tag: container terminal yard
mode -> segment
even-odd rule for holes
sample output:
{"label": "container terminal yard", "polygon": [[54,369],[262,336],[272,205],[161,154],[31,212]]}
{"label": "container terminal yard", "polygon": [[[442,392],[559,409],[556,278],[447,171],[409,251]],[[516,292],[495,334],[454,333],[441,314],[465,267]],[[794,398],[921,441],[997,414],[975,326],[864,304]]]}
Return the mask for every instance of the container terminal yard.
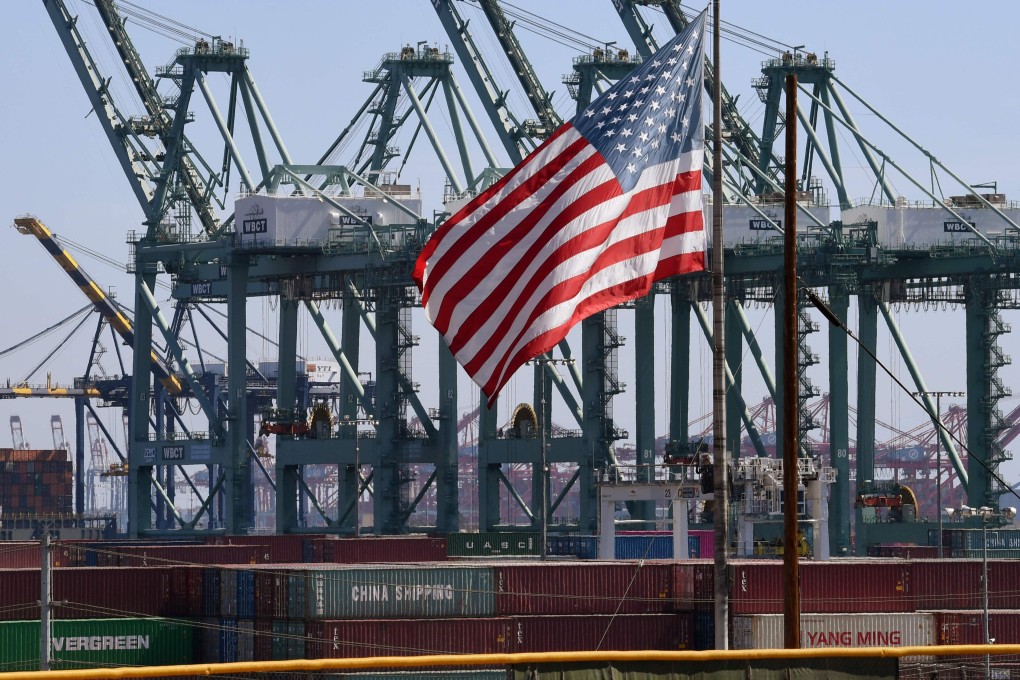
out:
{"label": "container terminal yard", "polygon": [[[647,295],[587,317],[552,350],[530,360],[492,402],[473,384],[422,312],[422,295],[412,279],[421,249],[443,224],[612,88],[660,59],[659,48],[686,31],[701,10],[673,0],[591,0],[608,19],[597,38],[508,0],[405,0],[430,20],[415,37],[376,35],[377,54],[338,52],[337,68],[361,74],[360,89],[345,92],[342,110],[317,118],[324,143],[310,155],[292,155],[272,98],[242,12],[221,30],[167,6],[116,0],[36,0],[43,50],[61,51],[66,115],[88,112],[89,147],[119,173],[122,222],[102,225],[126,236],[128,288],[115,293],[83,260],[118,261],[74,223],[52,221],[49,205],[16,205],[7,247],[46,258],[48,294],[78,299],[78,312],[22,333],[0,356],[20,357],[0,396],[20,405],[9,414],[11,448],[0,448],[0,679],[8,672],[193,664],[170,677],[373,678],[632,677],[1020,678],[1020,575],[1020,535],[1008,448],[1020,432],[1020,410],[1010,400],[1008,347],[1020,280],[1020,208],[995,181],[972,185],[909,134],[910,119],[868,99],[867,86],[840,78],[835,56],[763,37],[733,15],[726,39],[765,54],[751,87],[722,86],[717,123],[704,116],[706,144],[722,139],[722,169],[705,160],[703,192],[706,231],[720,202],[724,272],[728,504],[715,503],[712,415],[704,416],[705,351],[713,342],[711,273],[702,271],[657,280]],[[797,490],[784,485],[782,317],[794,306],[797,314]],[[832,655],[755,656],[784,647],[784,508],[796,498],[800,648]],[[338,660],[445,655],[506,655],[437,668],[384,663],[343,667]],[[796,210],[797,299],[782,294],[785,209]],[[30,444],[26,428],[50,403],[73,404],[73,419],[51,416],[52,449]],[[950,309],[955,324],[917,342],[907,310]],[[788,166],[782,139],[792,127],[798,135],[794,200],[784,205]],[[552,73],[536,39],[576,46]],[[734,656],[719,656],[715,602],[727,596],[726,640]],[[912,411],[913,426],[881,412],[884,392]],[[79,347],[73,374],[52,373],[54,355]],[[924,162],[919,176],[904,157],[884,152],[890,137]],[[717,72],[710,49],[704,62],[706,112]],[[791,75],[800,83],[795,121],[782,87]],[[840,652],[868,647],[908,651],[851,659]],[[317,667],[257,665],[304,659],[338,662]],[[719,547],[713,528],[724,514],[728,545]],[[727,553],[725,584],[714,567],[719,549]],[[652,652],[704,652],[655,662]],[[647,652],[608,661],[599,652]],[[589,653],[563,660],[545,653]],[[942,367],[923,365],[934,350]]]}

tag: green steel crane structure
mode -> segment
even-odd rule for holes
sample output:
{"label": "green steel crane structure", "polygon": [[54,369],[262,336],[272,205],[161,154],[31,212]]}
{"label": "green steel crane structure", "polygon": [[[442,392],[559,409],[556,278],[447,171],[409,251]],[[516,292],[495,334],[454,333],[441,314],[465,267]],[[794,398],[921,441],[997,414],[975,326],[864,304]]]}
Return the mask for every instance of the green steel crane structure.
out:
{"label": "green steel crane structure", "polygon": [[[437,359],[438,409],[421,404],[413,372],[410,309],[418,303],[409,275],[417,250],[434,227],[386,177],[410,151],[396,147],[397,132],[405,125],[425,134],[446,175],[451,198],[461,198],[497,179],[503,169],[453,77],[453,57],[423,43],[388,54],[365,76],[374,92],[315,166],[293,163],[246,66],[247,50],[218,39],[196,41],[158,73],[178,94],[161,102],[109,1],[98,3],[148,116],[134,122],[121,114],[62,1],[43,0],[145,214],[146,233],[135,240],[136,302],[130,498],[132,534],[156,533],[149,510],[154,495],[173,505],[152,471],[160,466],[210,464],[212,487],[197,518],[170,513],[175,532],[249,530],[253,415],[243,342],[229,341],[225,386],[211,387],[193,372],[153,293],[158,268],[171,272],[177,302],[226,301],[229,339],[245,336],[245,302],[252,296],[279,296],[280,356],[274,418],[293,429],[277,433],[277,525],[281,531],[301,531],[301,497],[318,504],[302,476],[307,465],[336,465],[346,511],[315,507],[331,532],[361,530],[355,507],[363,490],[374,493],[376,533],[406,532],[416,506],[434,486],[439,508],[434,530],[457,531],[457,369],[450,353],[441,346]],[[835,76],[835,61],[794,50],[766,61],[756,89],[766,107],[760,134],[739,117],[733,97],[723,101],[727,153],[724,174],[728,212],[745,233],[724,242],[727,277],[728,440],[739,443],[743,430],[760,456],[766,453],[742,393],[745,345],[781,412],[774,376],[782,373],[778,355],[770,368],[744,312],[747,303],[804,304],[777,298],[782,275],[780,250],[767,236],[783,229],[769,205],[784,180],[774,147],[785,125],[800,125],[807,133],[802,177],[800,272],[803,288],[825,291],[832,314],[845,321],[856,298],[861,342],[875,352],[881,316],[920,392],[926,386],[891,312],[897,305],[936,300],[964,307],[966,315],[969,429],[967,466],[951,440],[942,442],[972,505],[991,505],[1004,490],[997,477],[1003,423],[997,403],[1009,393],[996,372],[1009,361],[998,342],[1007,330],[998,312],[1013,305],[1019,254],[1015,214],[976,192],[905,135],[937,168],[961,183],[964,196],[945,198],[908,175],[858,128],[842,95],[850,96],[899,134],[903,133]],[[551,405],[544,395],[558,394],[578,427],[542,442],[515,436],[496,408],[480,410],[479,486],[482,529],[510,529],[500,516],[501,493],[519,503],[535,530],[553,516],[568,492],[580,494],[580,519],[556,528],[587,532],[596,528],[595,483],[615,470],[614,443],[629,436],[615,425],[613,399],[620,394],[618,309],[584,321],[579,355],[564,343],[559,356],[570,366],[564,379],[547,358],[536,361],[535,399],[541,431],[550,431]],[[659,284],[649,297],[621,308],[635,317],[636,435],[639,463],[655,464],[655,322],[654,294],[670,298],[669,446],[689,446],[690,362],[697,343],[690,332],[695,320],[710,335],[700,304],[709,298],[707,278],[695,276]],[[481,4],[540,124],[516,115],[451,0],[432,2],[510,164],[518,162],[559,119],[497,1]],[[243,244],[243,215],[216,221],[214,189],[229,187],[232,172],[244,191],[319,198],[337,214],[336,227],[322,243]],[[851,514],[848,337],[834,326],[828,331],[829,433],[837,479],[830,505],[833,553],[849,552]],[[623,77],[658,44],[637,8],[657,4],[675,31],[686,21],[673,0],[615,0],[614,5],[637,48],[635,54],[606,46],[576,58],[565,85],[581,107],[611,81]],[[335,428],[315,439],[293,428],[313,404],[300,394],[295,367],[298,313],[305,307],[343,370]],[[153,433],[145,417],[152,396],[148,360],[153,325],[163,334],[177,375],[202,406],[210,428],[206,438]],[[916,246],[893,239],[867,211],[904,209],[889,177],[897,170],[932,200],[930,216],[964,237]],[[862,353],[857,372],[857,480],[869,480],[874,466],[876,363]],[[841,166],[837,130],[847,130],[872,170],[879,199],[875,206],[852,207]],[[508,464],[526,463],[539,475],[543,462],[575,465],[575,473],[556,498],[523,498],[505,473]],[[224,163],[213,170],[187,141],[188,105],[197,87],[224,142]],[[797,73],[807,105],[796,122],[782,119],[782,81],[788,73]],[[400,208],[402,217],[383,226],[352,207],[352,201],[381,196]],[[461,167],[455,167],[429,117],[443,99],[452,123]],[[374,394],[359,379],[361,326],[368,328],[376,348]],[[261,174],[250,175],[234,139],[237,120],[247,119]],[[815,209],[825,200],[822,184],[811,175],[817,161],[835,189],[843,219],[832,221]],[[231,82],[231,106],[225,119],[219,112],[204,74],[224,72]],[[802,312],[801,399],[812,393],[808,369],[817,361],[805,337],[816,327]],[[373,119],[351,162],[339,162],[359,119]],[[319,300],[338,300],[343,310],[339,337],[331,331]],[[420,464],[433,470],[423,488],[412,489],[409,469]],[[989,216],[1006,234],[972,224],[975,210]],[[215,503],[224,507],[217,526],[198,522]],[[652,506],[631,507],[634,519],[652,519]],[[471,144],[481,150],[487,167],[473,167]],[[863,526],[858,516],[858,539],[887,530]],[[203,233],[191,235],[188,218],[197,213]],[[412,411],[421,429],[409,426]]]}

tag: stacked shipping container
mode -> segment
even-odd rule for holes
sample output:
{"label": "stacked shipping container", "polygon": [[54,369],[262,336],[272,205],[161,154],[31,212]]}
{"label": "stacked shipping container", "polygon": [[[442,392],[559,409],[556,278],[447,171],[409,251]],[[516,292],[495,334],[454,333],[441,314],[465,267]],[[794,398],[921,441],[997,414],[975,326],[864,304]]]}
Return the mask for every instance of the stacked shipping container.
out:
{"label": "stacked shipping container", "polygon": [[73,469],[65,450],[40,450],[0,449],[0,505],[7,514],[47,515],[72,512]]}
{"label": "stacked shipping container", "polygon": [[[447,555],[443,539],[403,538],[252,537],[222,537],[207,545],[191,543],[151,546],[138,543],[61,544],[56,552],[65,563],[89,562],[105,566],[58,568],[54,575],[55,618],[68,623],[88,618],[174,617],[194,631],[192,651],[176,655],[174,662],[216,662],[396,654],[613,649],[696,649],[712,647],[713,566],[710,560],[597,562],[588,560],[528,561],[516,556],[480,560],[396,562],[420,555]],[[810,637],[803,646],[937,644],[980,641],[980,626],[975,624],[980,595],[980,560],[849,559],[801,563],[802,630]],[[782,605],[782,562],[750,559],[731,563],[731,608],[734,646],[772,646]],[[0,569],[0,622],[38,618],[39,571],[30,556],[38,544],[10,544],[0,555]],[[1011,611],[992,611],[993,636],[1000,642],[1020,642],[1020,597],[1012,585],[1020,581],[1020,561],[991,561],[989,583],[991,606]],[[296,556],[330,558],[331,562],[274,562]],[[380,558],[375,564],[343,564],[355,558]]]}

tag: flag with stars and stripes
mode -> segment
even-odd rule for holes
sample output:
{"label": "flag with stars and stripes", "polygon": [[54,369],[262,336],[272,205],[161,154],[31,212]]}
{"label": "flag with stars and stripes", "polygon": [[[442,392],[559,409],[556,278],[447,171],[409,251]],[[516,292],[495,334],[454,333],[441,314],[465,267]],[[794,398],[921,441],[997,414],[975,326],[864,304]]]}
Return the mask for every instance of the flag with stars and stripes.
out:
{"label": "flag with stars and stripes", "polygon": [[657,279],[705,269],[702,182],[704,139],[702,111],[705,11],[675,38],[607,90],[493,186],[478,195],[441,225],[424,247],[413,271],[429,321],[441,332],[456,358],[492,402],[501,388],[524,362],[552,349],[582,318],[646,294]]}

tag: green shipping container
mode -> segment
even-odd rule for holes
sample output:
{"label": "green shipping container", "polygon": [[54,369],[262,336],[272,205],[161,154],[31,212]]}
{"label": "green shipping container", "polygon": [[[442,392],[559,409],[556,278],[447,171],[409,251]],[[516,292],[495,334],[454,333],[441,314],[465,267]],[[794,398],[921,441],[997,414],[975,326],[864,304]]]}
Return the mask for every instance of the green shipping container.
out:
{"label": "green shipping container", "polygon": [[404,567],[318,569],[309,571],[306,585],[307,619],[358,619],[391,618],[492,617],[495,612],[495,597],[493,589],[493,570],[488,567],[442,567],[421,564]]}
{"label": "green shipping container", "polygon": [[505,533],[493,532],[480,532],[478,533],[462,533],[450,534],[447,538],[447,555],[453,557],[531,556],[540,555],[540,536],[534,533],[514,532]]}
{"label": "green shipping container", "polygon": [[[52,669],[57,670],[77,668],[189,664],[193,662],[193,627],[184,623],[156,618],[142,619],[120,618],[116,619],[78,619],[56,620],[52,621]],[[0,622],[0,669],[7,671],[30,671],[39,669],[40,622],[31,620]]]}

